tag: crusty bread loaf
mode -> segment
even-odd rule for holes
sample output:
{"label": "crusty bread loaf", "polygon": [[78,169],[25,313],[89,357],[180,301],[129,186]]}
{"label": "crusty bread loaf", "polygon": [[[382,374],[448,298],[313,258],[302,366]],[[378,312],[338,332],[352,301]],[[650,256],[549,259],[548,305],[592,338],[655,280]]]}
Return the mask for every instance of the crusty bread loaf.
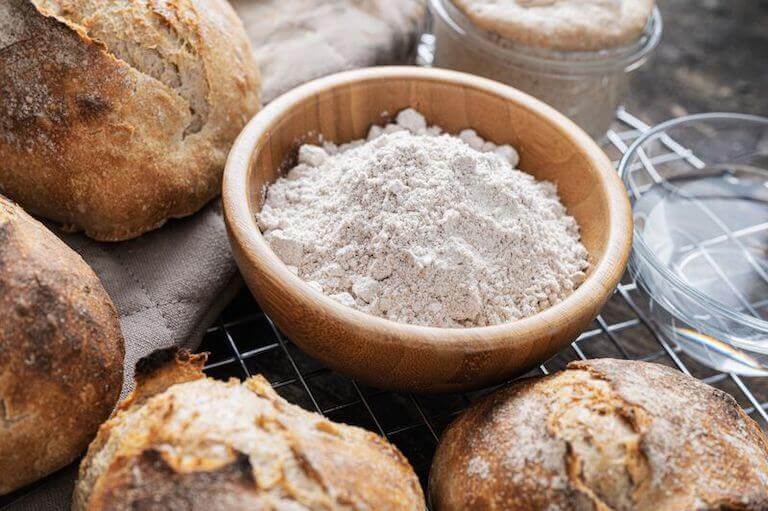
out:
{"label": "crusty bread loaf", "polygon": [[84,450],[102,422],[108,417],[119,396],[122,381],[124,348],[116,311],[97,277],[82,259],[43,226],[0,195],[0,494],[4,494],[41,477],[71,462]]}
{"label": "crusty bread loaf", "polygon": [[99,240],[119,240],[134,237],[163,224],[168,219],[192,214],[220,192],[223,167],[231,143],[258,108],[259,76],[244,28],[225,0],[6,0],[0,6],[0,190],[31,212],[50,218]]}
{"label": "crusty bread loaf", "polygon": [[226,383],[205,378],[201,371],[205,356],[162,351],[138,364],[136,390],[118,408],[115,415],[103,425],[82,463],[74,497],[73,511],[150,509],[215,511],[222,510],[422,510],[426,507],[418,480],[407,462],[397,449],[378,436],[358,428],[334,423],[318,415],[289,404],[277,395],[262,376],[241,383],[233,379]]}
{"label": "crusty bread loaf", "polygon": [[523,381],[496,393],[474,405],[448,428],[439,446],[430,475],[430,495],[435,511],[468,510],[544,510],[647,511],[768,510],[768,439],[731,396],[672,369],[657,364],[605,359],[571,363],[565,371],[542,378]]}

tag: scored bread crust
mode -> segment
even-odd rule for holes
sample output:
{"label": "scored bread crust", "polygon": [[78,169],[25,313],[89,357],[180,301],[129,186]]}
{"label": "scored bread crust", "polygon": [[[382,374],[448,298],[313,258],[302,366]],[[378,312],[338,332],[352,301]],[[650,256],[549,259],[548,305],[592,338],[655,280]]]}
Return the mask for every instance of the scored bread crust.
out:
{"label": "scored bread crust", "polygon": [[768,510],[768,441],[755,422],[747,416],[731,396],[670,368],[642,362],[604,359],[570,363],[565,371],[541,378],[526,380],[491,395],[471,407],[448,428],[438,448],[430,475],[430,495],[435,511],[470,510],[542,510],[649,511]]}
{"label": "scored bread crust", "polygon": [[84,450],[102,422],[108,417],[118,399],[122,384],[124,347],[116,310],[97,277],[82,259],[42,225],[0,195],[0,496],[70,463]]}
{"label": "scored bread crust", "polygon": [[4,0],[0,9],[0,190],[29,211],[57,221],[98,240],[115,241],[135,237],[173,218],[191,215],[220,192],[223,168],[230,145],[249,118],[258,110],[260,78],[244,28],[226,0]]}
{"label": "scored bread crust", "polygon": [[277,394],[263,377],[258,376],[241,383],[235,379],[225,382],[204,378],[202,371],[204,356],[170,351],[158,353],[138,366],[136,389],[101,428],[82,463],[73,501],[72,511],[147,509],[212,511],[238,509],[312,510],[425,510],[424,498],[417,478],[407,461],[397,449],[379,436],[359,428],[335,423],[288,403]]}

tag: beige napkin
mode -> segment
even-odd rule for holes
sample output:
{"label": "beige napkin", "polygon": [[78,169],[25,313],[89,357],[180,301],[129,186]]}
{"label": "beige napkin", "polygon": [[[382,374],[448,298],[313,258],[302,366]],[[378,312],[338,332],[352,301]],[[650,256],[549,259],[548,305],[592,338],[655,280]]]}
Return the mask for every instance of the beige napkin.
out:
{"label": "beige napkin", "polygon": [[379,64],[407,63],[414,50],[417,37],[426,17],[425,0],[229,0],[244,23],[251,39],[264,80],[263,97],[268,101],[285,91],[312,79],[342,70]]}
{"label": "beige napkin", "polygon": [[[126,382],[131,383],[135,361],[157,349],[175,345],[195,349],[207,328],[238,289],[240,281],[230,252],[219,204],[217,200],[197,214],[187,219],[172,221],[162,228],[135,240],[116,244],[98,243],[78,235],[59,235],[93,267],[117,306],[126,343]],[[234,0],[233,4],[243,19],[251,37],[264,79],[264,100],[268,101],[296,85],[326,74],[360,66],[407,62],[426,14],[423,0]],[[14,500],[2,510],[68,510],[75,474],[75,466],[64,469],[39,484],[12,496]]]}

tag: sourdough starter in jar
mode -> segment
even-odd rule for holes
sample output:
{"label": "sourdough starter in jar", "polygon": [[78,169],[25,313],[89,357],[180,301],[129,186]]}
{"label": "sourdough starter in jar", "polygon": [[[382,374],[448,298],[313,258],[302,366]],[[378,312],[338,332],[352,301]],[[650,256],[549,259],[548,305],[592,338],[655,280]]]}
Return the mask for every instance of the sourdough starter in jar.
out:
{"label": "sourdough starter in jar", "polygon": [[651,0],[430,0],[434,22],[435,48],[434,62],[436,66],[464,71],[504,82],[547,102],[573,120],[594,137],[599,138],[605,134],[626,91],[628,72],[642,64],[646,56],[657,45],[661,31],[661,19]]}

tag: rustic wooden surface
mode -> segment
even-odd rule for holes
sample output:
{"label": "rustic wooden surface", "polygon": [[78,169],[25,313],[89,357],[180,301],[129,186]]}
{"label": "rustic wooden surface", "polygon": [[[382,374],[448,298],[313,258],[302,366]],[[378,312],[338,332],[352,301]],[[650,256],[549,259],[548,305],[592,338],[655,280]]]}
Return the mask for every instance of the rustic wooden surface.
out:
{"label": "rustic wooden surface", "polygon": [[664,21],[663,39],[652,60],[632,76],[631,94],[627,104],[628,109],[652,123],[657,123],[672,117],[708,111],[731,111],[762,115],[768,115],[768,95],[765,91],[768,81],[768,0],[658,0]]}

